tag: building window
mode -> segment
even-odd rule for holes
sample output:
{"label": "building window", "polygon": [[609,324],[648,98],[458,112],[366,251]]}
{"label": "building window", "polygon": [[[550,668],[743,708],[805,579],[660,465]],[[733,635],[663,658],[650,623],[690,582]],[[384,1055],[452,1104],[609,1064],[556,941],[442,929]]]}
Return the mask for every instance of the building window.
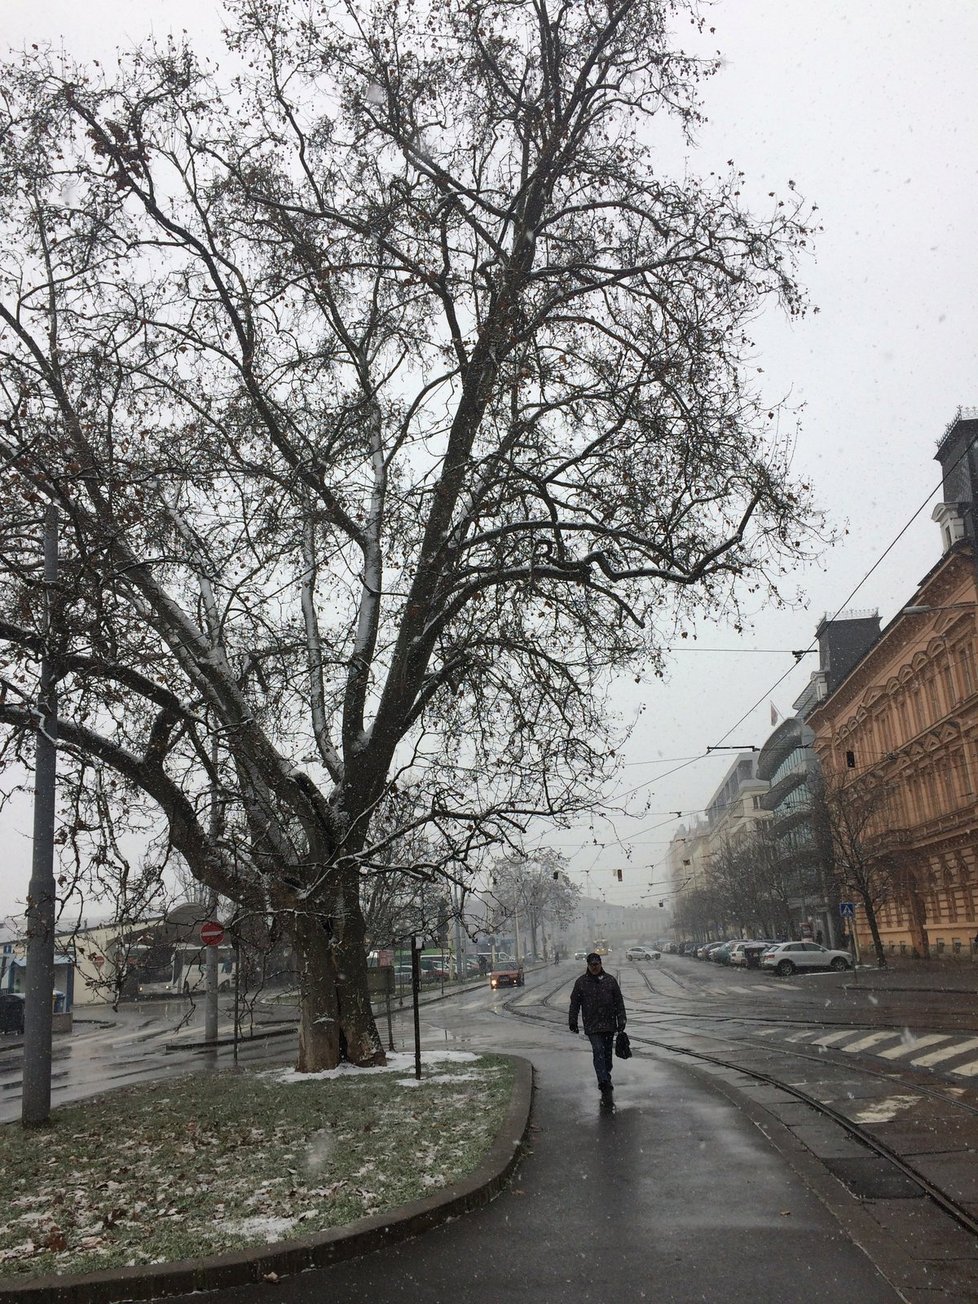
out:
{"label": "building window", "polygon": [[916,724],[915,732],[921,732],[925,727],[925,718],[923,709],[922,696],[920,690],[919,685],[915,685],[912,691],[912,717]]}
{"label": "building window", "polygon": [[937,686],[936,674],[931,671],[926,680],[926,689],[931,721],[935,722],[941,718],[944,713]]}
{"label": "building window", "polygon": [[910,709],[905,697],[900,699],[900,704],[897,709],[900,714],[900,724],[903,734],[902,741],[907,742],[911,735],[910,722]]}
{"label": "building window", "polygon": [[940,772],[945,789],[946,811],[954,811],[959,803],[960,786],[959,757],[953,756],[948,758],[948,763],[946,767],[941,767]]}
{"label": "building window", "polygon": [[949,660],[945,659],[943,663],[941,672],[943,680],[946,710],[949,714],[953,709],[957,700],[955,693],[954,683],[951,665]]}
{"label": "building window", "polygon": [[959,656],[959,664],[961,672],[962,687],[964,696],[969,696],[975,692],[975,684],[973,652],[971,646],[966,646],[961,649]]}
{"label": "building window", "polygon": [[908,824],[910,820],[908,801],[908,793],[904,782],[899,782],[893,793],[893,811],[895,824],[899,826]]}

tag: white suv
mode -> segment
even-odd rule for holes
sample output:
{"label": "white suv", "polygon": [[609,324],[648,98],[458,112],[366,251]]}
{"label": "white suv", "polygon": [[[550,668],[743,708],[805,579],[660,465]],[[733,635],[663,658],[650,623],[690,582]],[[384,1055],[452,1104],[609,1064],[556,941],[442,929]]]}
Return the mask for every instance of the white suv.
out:
{"label": "white suv", "polygon": [[660,952],[654,949],[642,946],[633,946],[626,950],[626,959],[631,961],[648,960],[658,960],[660,957]]}
{"label": "white suv", "polygon": [[809,941],[792,941],[777,944],[764,953],[761,962],[762,967],[771,970],[779,976],[786,977],[801,969],[842,971],[853,967],[849,953],[841,950],[830,950],[817,943]]}

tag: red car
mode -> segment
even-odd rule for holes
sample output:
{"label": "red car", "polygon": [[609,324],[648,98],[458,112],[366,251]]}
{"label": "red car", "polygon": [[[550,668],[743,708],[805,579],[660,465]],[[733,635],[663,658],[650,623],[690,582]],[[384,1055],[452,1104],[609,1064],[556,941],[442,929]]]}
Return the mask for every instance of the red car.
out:
{"label": "red car", "polygon": [[490,972],[490,987],[494,990],[504,986],[517,987],[524,986],[524,972],[523,967],[514,961],[510,962],[497,960],[496,966]]}

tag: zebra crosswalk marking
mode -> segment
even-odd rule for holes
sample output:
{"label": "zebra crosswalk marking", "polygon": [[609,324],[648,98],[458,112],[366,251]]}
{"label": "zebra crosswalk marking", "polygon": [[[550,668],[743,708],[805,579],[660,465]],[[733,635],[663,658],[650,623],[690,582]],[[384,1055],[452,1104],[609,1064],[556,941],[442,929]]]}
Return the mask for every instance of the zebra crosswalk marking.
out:
{"label": "zebra crosswalk marking", "polygon": [[963,1042],[960,1042],[933,1052],[914,1060],[913,1065],[921,1067],[929,1067],[960,1054],[963,1054],[978,1048],[978,1038],[972,1038]]}
{"label": "zebra crosswalk marking", "polygon": [[855,1042],[849,1043],[843,1048],[847,1051],[856,1052],[869,1049],[876,1046],[885,1041],[902,1040],[902,1034],[891,1031],[876,1032],[863,1037]]}
{"label": "zebra crosswalk marking", "polygon": [[[927,1034],[917,1037],[907,1033],[850,1028],[819,1035],[815,1028],[786,1035],[780,1027],[767,1027],[756,1031],[759,1036],[781,1036],[785,1042],[833,1049],[840,1052],[854,1054],[866,1052],[891,1060],[907,1057],[913,1067],[928,1068],[939,1065],[958,1056],[978,1051],[978,1036],[952,1038],[946,1034]],[[950,1075],[969,1079],[978,1077],[978,1057],[945,1070]],[[897,1039],[897,1045],[876,1049],[892,1039]],[[916,1053],[928,1047],[940,1047],[923,1054]]]}
{"label": "zebra crosswalk marking", "polygon": [[946,1034],[930,1034],[919,1038],[911,1037],[909,1043],[903,1043],[887,1050],[878,1052],[880,1058],[895,1059],[914,1055],[918,1049],[928,1045],[935,1045],[949,1040]]}
{"label": "zebra crosswalk marking", "polygon": [[835,1044],[852,1034],[852,1029],[847,1029],[842,1031],[831,1033],[815,1039],[813,1044],[827,1047]]}

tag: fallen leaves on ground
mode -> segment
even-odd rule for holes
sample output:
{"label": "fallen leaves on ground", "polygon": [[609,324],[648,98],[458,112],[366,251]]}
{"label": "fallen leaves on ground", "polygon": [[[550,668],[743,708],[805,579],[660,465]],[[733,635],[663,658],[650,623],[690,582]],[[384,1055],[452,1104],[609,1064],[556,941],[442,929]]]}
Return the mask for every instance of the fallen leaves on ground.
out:
{"label": "fallen leaves on ground", "polygon": [[[0,1280],[196,1258],[250,1244],[290,1239],[345,1224],[428,1195],[472,1171],[494,1141],[510,1099],[513,1073],[507,1060],[458,1053],[427,1057],[421,1082],[380,1070],[344,1071],[304,1076],[281,1072],[203,1074],[113,1092],[57,1112],[48,1128],[27,1132],[11,1125],[0,1130],[0,1169],[5,1175],[5,1201],[0,1213]],[[403,1075],[409,1056],[392,1056],[391,1068]]]}

